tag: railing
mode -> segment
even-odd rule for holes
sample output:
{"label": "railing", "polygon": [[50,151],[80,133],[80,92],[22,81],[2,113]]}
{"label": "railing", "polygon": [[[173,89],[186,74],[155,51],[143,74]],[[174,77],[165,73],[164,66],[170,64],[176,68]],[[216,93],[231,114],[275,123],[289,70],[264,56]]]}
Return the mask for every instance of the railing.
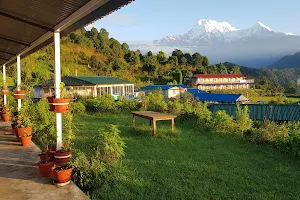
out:
{"label": "railing", "polygon": [[250,79],[248,80],[232,81],[196,81],[195,83],[196,85],[201,84],[199,85],[204,84],[239,84],[243,83],[248,84],[255,83],[255,80],[254,79]]}

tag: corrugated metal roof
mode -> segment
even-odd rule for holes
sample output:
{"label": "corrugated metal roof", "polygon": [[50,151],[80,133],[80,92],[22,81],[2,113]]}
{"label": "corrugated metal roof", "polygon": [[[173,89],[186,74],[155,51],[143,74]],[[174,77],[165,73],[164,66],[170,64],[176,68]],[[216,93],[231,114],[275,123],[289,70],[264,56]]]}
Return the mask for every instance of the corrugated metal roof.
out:
{"label": "corrugated metal roof", "polygon": [[[93,85],[97,85],[124,84],[130,84],[130,82],[126,80],[117,77],[103,76],[69,76],[65,77],[62,77],[62,82],[64,82],[66,86],[80,86]],[[54,80],[49,80],[49,81],[41,85],[44,87],[50,86],[54,86]]]}
{"label": "corrugated metal roof", "polygon": [[[278,105],[274,104],[250,104],[248,105],[241,105],[243,109],[243,107],[248,106],[249,110],[249,115],[251,119],[256,120],[262,120],[266,117],[267,120],[276,121],[300,121],[300,105],[294,104],[282,104]],[[237,109],[236,105],[224,104],[212,104],[214,105],[210,105],[210,109],[213,113],[219,110],[224,110],[231,116],[235,117],[235,113]]]}
{"label": "corrugated metal roof", "polygon": [[239,78],[244,77],[243,75],[239,74],[195,74],[194,77],[199,78]]}
{"label": "corrugated metal roof", "polygon": [[[226,94],[208,93],[196,93],[195,95],[194,93],[194,98],[196,98],[200,100],[200,101],[215,102],[233,103],[240,101],[240,99],[246,100],[246,98],[242,96],[244,95],[238,94]],[[244,98],[241,98],[242,97]]]}
{"label": "corrugated metal roof", "polygon": [[185,88],[189,88],[186,85],[182,84],[172,84],[170,85],[152,85],[141,87],[141,90],[160,90],[158,89],[164,90],[168,90],[174,87]]}
{"label": "corrugated metal roof", "polygon": [[[61,28],[61,36],[65,36],[71,32],[107,15],[134,0],[53,0],[49,1],[43,0],[8,0],[6,1],[0,1],[0,23],[2,28],[0,30],[0,50],[1,54],[0,61],[0,65],[13,63],[16,59],[10,60],[17,55],[25,56],[53,42],[53,36],[54,28],[69,17],[88,4],[94,4],[84,11],[78,14],[78,19],[71,20],[65,27]],[[81,13],[86,12],[86,15]]]}
{"label": "corrugated metal roof", "polygon": [[202,93],[207,93],[207,92],[200,90],[196,88],[188,88],[187,91],[188,92],[192,94],[192,95],[201,93],[204,94]]}

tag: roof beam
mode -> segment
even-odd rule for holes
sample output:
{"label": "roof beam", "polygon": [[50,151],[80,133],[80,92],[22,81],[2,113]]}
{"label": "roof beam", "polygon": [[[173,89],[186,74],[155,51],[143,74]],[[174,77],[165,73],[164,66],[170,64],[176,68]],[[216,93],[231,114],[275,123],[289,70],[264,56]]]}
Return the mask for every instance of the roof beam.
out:
{"label": "roof beam", "polygon": [[5,60],[10,60],[8,58],[0,57],[0,59]]}
{"label": "roof beam", "polygon": [[49,27],[33,22],[28,20],[17,17],[10,14],[6,13],[0,11],[0,15],[4,16],[17,21],[31,25],[45,30],[53,32],[53,29]]}
{"label": "roof beam", "polygon": [[3,53],[14,56],[17,54],[15,53],[14,53],[3,50],[0,49],[0,53]]}
{"label": "roof beam", "polygon": [[30,44],[28,43],[17,40],[16,39],[8,38],[2,35],[0,35],[0,39],[6,40],[14,43],[20,44],[26,46],[30,46]]}

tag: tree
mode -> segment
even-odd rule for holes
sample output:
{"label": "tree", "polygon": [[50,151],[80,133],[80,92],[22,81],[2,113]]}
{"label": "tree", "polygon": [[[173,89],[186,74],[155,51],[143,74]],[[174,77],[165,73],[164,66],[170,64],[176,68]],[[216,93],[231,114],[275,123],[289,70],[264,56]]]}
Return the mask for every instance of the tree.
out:
{"label": "tree", "polygon": [[188,64],[192,64],[192,61],[193,59],[190,53],[185,53],[184,56],[187,60]]}
{"label": "tree", "polygon": [[192,60],[194,67],[201,66],[202,66],[202,56],[198,53],[194,53],[192,56]]}
{"label": "tree", "polygon": [[163,51],[159,51],[157,55],[157,59],[160,64],[166,64],[168,60],[168,59]]}
{"label": "tree", "polygon": [[233,74],[241,74],[240,67],[236,65],[231,68],[233,69],[231,69]]}
{"label": "tree", "polygon": [[153,55],[152,51],[148,51],[147,54],[147,56],[153,56]]}
{"label": "tree", "polygon": [[112,54],[111,56],[119,58],[123,58],[124,56],[124,50],[123,52],[122,45],[118,42],[120,41],[115,40],[114,38],[110,38],[109,41],[110,45],[108,46],[111,48],[112,52],[111,54]]}
{"label": "tree", "polygon": [[90,32],[90,37],[93,38],[97,38],[98,34],[98,30],[94,27],[93,27]]}
{"label": "tree", "polygon": [[122,50],[123,50],[125,54],[129,52],[130,51],[129,46],[127,43],[122,43]]}
{"label": "tree", "polygon": [[218,72],[218,67],[215,65],[213,65],[207,68],[207,73],[212,74],[217,74]]}
{"label": "tree", "polygon": [[180,64],[183,64],[181,63],[180,62],[183,56],[183,52],[181,50],[177,49],[176,49],[172,52],[172,56],[176,56]]}
{"label": "tree", "polygon": [[187,63],[187,59],[184,57],[181,58],[179,63],[183,65],[186,65]]}
{"label": "tree", "polygon": [[205,57],[202,57],[202,66],[206,68],[209,66],[209,61],[207,56],[203,56]]}
{"label": "tree", "polygon": [[286,84],[285,89],[286,93],[290,94],[294,94],[297,93],[297,83],[294,81],[290,81]]}
{"label": "tree", "polygon": [[168,60],[168,63],[174,66],[177,66],[178,64],[178,58],[175,56],[170,56]]}
{"label": "tree", "polygon": [[144,59],[144,64],[143,69],[148,72],[153,76],[155,77],[157,76],[158,66],[158,62],[156,56],[145,56]]}
{"label": "tree", "polygon": [[219,73],[222,74],[228,74],[228,71],[226,67],[223,63],[221,63],[218,65],[219,71]]}
{"label": "tree", "polygon": [[177,81],[176,82],[179,84],[182,84],[183,78],[182,73],[180,69],[177,68],[173,71],[172,76],[173,74],[173,79]]}

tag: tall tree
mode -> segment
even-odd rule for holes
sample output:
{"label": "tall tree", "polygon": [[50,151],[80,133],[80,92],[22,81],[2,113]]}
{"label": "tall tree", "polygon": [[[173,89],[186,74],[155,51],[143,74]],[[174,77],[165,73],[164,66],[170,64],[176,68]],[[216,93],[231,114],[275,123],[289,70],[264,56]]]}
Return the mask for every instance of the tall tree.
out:
{"label": "tall tree", "polygon": [[182,73],[180,69],[177,68],[173,71],[172,76],[173,74],[173,79],[177,81],[176,82],[179,84],[182,84],[183,78]]}
{"label": "tall tree", "polygon": [[192,56],[192,60],[194,67],[198,67],[202,66],[202,56],[198,53],[194,53]]}
{"label": "tall tree", "polygon": [[166,64],[168,60],[168,59],[163,51],[159,51],[156,57],[157,57],[158,62],[161,64]]}

